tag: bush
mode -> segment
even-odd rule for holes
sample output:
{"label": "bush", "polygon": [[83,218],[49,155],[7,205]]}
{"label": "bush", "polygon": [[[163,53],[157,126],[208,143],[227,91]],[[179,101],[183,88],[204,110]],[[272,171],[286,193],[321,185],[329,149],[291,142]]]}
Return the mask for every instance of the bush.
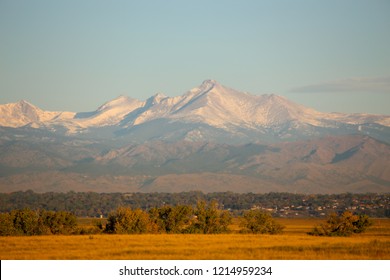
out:
{"label": "bush", "polygon": [[277,234],[282,232],[284,227],[276,222],[272,217],[270,213],[257,209],[255,210],[251,210],[245,211],[241,219],[240,224],[243,228],[242,232],[246,232],[258,234]]}
{"label": "bush", "polygon": [[330,215],[325,223],[318,226],[314,227],[312,231],[308,233],[309,235],[322,236],[349,236],[355,233],[361,233],[365,231],[369,227],[373,224],[372,223],[367,215],[353,215],[351,212],[347,211],[339,215],[334,213],[330,214]]}
{"label": "bush", "polygon": [[105,232],[109,233],[126,234],[154,233],[158,231],[158,226],[152,221],[147,213],[140,209],[131,210],[131,208],[121,207],[114,212],[109,215],[106,226]]}

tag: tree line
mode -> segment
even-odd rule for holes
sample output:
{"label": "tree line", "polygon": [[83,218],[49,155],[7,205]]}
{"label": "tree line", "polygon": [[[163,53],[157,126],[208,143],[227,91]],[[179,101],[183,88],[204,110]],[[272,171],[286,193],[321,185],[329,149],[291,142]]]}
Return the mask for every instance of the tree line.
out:
{"label": "tree line", "polygon": [[373,193],[359,194],[346,193],[342,194],[304,194],[282,193],[269,193],[263,194],[226,192],[205,194],[197,191],[177,193],[108,193],[78,192],[56,193],[52,192],[44,193],[36,193],[32,191],[22,191],[10,193],[0,193],[0,212],[7,212],[17,209],[29,208],[34,210],[43,209],[50,211],[68,211],[79,217],[98,217],[102,214],[105,218],[111,212],[121,206],[146,210],[167,205],[188,205],[195,206],[200,199],[208,202],[217,201],[221,208],[228,210],[234,215],[241,215],[244,210],[255,208],[272,210],[271,212],[274,217],[290,215],[296,215],[300,217],[319,217],[330,214],[332,212],[341,213],[348,210],[356,214],[364,214],[373,217],[390,217],[390,194],[377,194]]}
{"label": "tree line", "polygon": [[[78,226],[76,216],[70,212],[62,211],[56,212],[52,211],[40,210],[35,211],[30,209],[14,210],[10,212],[0,213],[0,236],[28,235],[47,235],[70,234],[95,234],[99,233],[114,234],[140,234],[147,233],[186,234],[211,234],[230,233],[229,227],[232,223],[232,216],[230,211],[221,209],[216,201],[208,203],[205,201],[198,201],[195,207],[188,205],[165,206],[152,208],[148,211],[138,208],[120,207],[110,213],[106,221],[102,219],[98,219],[93,229],[86,230]],[[247,210],[240,219],[241,233],[261,233],[276,234],[282,232],[283,227],[276,222],[269,213],[256,209],[258,210]]]}
{"label": "tree line", "polygon": [[[57,212],[42,210],[36,211],[28,209],[11,211],[6,213],[0,213],[0,236],[31,235],[88,234],[143,234],[147,233],[184,234],[218,234],[231,232],[232,216],[230,211],[220,209],[216,200],[209,203],[199,200],[195,207],[184,205],[156,207],[147,211],[137,208],[120,207],[109,214],[105,224],[100,219],[93,229],[86,230],[78,226],[76,216],[69,212],[61,211]],[[352,234],[364,232],[372,223],[366,215],[355,215],[347,211],[341,215],[331,214],[325,223],[314,228],[307,234],[319,236],[348,236]],[[269,212],[258,209],[245,210],[239,218],[240,233],[265,234],[277,234],[282,233],[284,226],[275,221]]]}

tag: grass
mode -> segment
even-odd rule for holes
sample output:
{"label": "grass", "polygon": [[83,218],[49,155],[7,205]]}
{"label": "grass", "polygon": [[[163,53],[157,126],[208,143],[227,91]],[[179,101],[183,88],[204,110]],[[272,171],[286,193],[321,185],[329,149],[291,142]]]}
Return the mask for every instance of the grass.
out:
{"label": "grass", "polygon": [[[135,235],[101,235],[55,236],[7,237],[0,237],[0,259],[111,259],[115,260],[120,259],[196,259],[201,260],[224,259],[275,259],[279,260],[288,259],[300,259],[307,260],[318,259],[322,260],[333,259],[348,259],[352,260],[363,259],[370,260],[390,259],[390,219],[376,219],[374,226],[364,233],[350,237],[320,237],[310,236],[306,234],[313,226],[323,222],[318,219],[278,219],[278,222],[286,226],[283,235],[263,235],[241,234],[236,233],[215,235],[183,235],[157,234]],[[233,232],[238,227],[235,223],[232,227]],[[84,221],[84,226],[91,225]]]}

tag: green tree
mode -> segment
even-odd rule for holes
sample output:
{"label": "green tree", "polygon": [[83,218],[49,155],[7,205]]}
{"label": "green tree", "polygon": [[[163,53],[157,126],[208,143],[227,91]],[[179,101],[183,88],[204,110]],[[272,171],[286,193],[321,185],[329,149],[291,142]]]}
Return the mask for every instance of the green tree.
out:
{"label": "green tree", "polygon": [[121,207],[114,212],[109,215],[107,222],[105,231],[109,233],[126,234],[131,234],[150,233],[157,232],[158,226],[150,219],[149,214],[140,209],[131,210],[131,208]]}
{"label": "green tree", "polygon": [[246,210],[240,220],[240,225],[243,229],[242,232],[256,233],[265,234],[277,234],[282,232],[284,227],[276,222],[272,217],[270,213],[258,209],[254,210]]}

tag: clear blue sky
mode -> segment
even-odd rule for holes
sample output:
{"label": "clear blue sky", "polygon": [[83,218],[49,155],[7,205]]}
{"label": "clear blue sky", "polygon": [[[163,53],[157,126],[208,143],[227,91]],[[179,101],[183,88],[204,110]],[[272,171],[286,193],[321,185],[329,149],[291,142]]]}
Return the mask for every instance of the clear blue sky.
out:
{"label": "clear blue sky", "polygon": [[390,114],[390,0],[376,0],[364,1],[354,0],[300,1],[220,0],[110,1],[0,0],[0,103],[7,103],[25,99],[46,110],[90,111],[96,109],[101,104],[122,94],[143,100],[158,92],[162,92],[169,96],[180,95],[207,79],[214,79],[227,86],[255,94],[274,93],[282,95],[296,102],[324,111],[365,112]]}

